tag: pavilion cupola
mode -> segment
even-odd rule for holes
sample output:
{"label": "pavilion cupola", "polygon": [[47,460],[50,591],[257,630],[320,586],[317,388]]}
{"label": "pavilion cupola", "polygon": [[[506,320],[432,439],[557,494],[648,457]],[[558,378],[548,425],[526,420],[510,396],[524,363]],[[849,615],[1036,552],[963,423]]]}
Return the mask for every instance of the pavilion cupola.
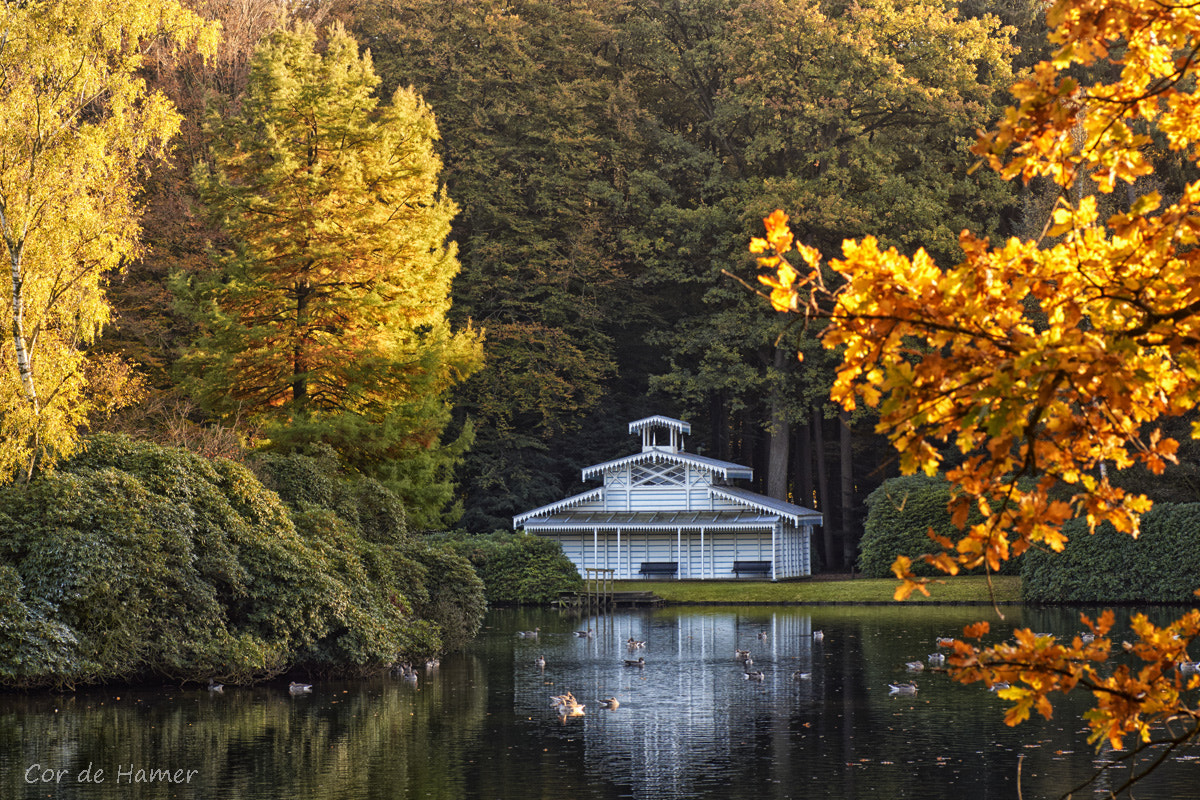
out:
{"label": "pavilion cupola", "polygon": [[629,423],[629,433],[640,433],[642,438],[642,452],[661,451],[675,453],[683,451],[683,436],[690,433],[690,426],[688,422],[657,415]]}

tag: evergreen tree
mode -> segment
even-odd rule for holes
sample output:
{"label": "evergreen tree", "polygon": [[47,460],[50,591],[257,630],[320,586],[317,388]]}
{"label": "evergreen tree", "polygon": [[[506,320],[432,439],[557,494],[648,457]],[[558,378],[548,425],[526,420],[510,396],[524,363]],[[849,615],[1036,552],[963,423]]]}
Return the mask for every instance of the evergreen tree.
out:
{"label": "evergreen tree", "polygon": [[[196,171],[201,197],[228,233],[233,247],[215,256],[220,268],[215,275],[175,281],[203,334],[180,362],[195,398],[208,410],[223,417],[241,416],[260,426],[270,447],[293,451],[320,442],[333,447],[348,466],[383,479],[409,502],[410,523],[419,528],[444,523],[441,506],[449,499],[448,468],[466,443],[439,444],[449,417],[446,392],[480,366],[480,336],[469,327],[455,332],[447,320],[450,284],[459,267],[454,244],[446,242],[456,208],[439,187],[440,162],[432,150],[438,133],[431,110],[412,89],[398,89],[386,105],[373,95],[379,82],[370,59],[340,27],[332,28],[322,51],[314,27],[302,24],[270,35],[257,50],[240,114],[211,124],[213,164]],[[432,496],[403,491],[418,482],[426,490],[441,482]]]}

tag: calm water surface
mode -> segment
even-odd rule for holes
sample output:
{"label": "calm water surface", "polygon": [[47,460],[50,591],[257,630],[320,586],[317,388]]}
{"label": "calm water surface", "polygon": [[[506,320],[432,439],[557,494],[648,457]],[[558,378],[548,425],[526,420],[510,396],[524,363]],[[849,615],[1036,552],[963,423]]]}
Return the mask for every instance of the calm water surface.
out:
{"label": "calm water surface", "polygon": [[[112,800],[172,798],[392,800],[402,798],[779,798],[1056,798],[1082,784],[1111,753],[1098,753],[1086,741],[1079,702],[1059,706],[1053,721],[1037,719],[1010,730],[1001,721],[1006,703],[980,686],[957,686],[940,674],[907,674],[903,663],[927,658],[937,636],[959,634],[963,625],[990,616],[998,639],[1017,625],[1066,635],[1079,631],[1078,611],[1013,609],[999,622],[987,608],[913,607],[715,607],[658,609],[579,619],[541,611],[494,611],[471,651],[445,658],[440,668],[422,675],[415,687],[397,679],[318,684],[311,696],[289,697],[285,685],[226,689],[112,690],[57,694],[0,695],[0,797]],[[1137,788],[1139,800],[1170,800],[1200,795],[1200,751],[1187,751]],[[567,690],[587,706],[585,716],[561,720],[548,698]],[[1129,774],[1125,766],[1074,797],[1104,797]],[[625,666],[629,637],[646,641],[644,669]],[[734,649],[748,649],[765,681],[746,680]],[[912,679],[920,686],[915,697],[891,696],[887,685]],[[621,708],[604,711],[596,700],[617,697]],[[1167,609],[1149,612],[1158,623],[1175,615]],[[514,633],[541,627],[536,641]],[[572,634],[589,626],[596,632],[590,640]]]}

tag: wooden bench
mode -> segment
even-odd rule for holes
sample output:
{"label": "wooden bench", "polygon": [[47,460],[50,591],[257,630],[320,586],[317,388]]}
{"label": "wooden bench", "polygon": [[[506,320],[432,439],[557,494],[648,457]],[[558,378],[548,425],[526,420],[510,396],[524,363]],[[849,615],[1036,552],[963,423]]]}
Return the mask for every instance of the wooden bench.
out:
{"label": "wooden bench", "polygon": [[641,562],[639,573],[643,575],[672,576],[676,575],[678,571],[678,562]]}
{"label": "wooden bench", "polygon": [[738,578],[744,573],[748,574],[768,576],[772,574],[772,562],[768,561],[734,561],[732,570]]}

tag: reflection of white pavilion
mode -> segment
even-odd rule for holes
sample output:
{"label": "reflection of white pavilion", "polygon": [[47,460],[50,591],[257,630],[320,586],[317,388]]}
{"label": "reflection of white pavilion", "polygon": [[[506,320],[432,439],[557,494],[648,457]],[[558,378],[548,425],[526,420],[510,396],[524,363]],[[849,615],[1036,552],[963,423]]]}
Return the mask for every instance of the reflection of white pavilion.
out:
{"label": "reflection of white pavilion", "polygon": [[628,431],[642,435],[642,452],[589,467],[581,472],[584,479],[603,479],[603,486],[515,516],[514,528],[556,540],[581,572],[586,568],[612,569],[617,580],[651,575],[698,579],[745,577],[756,574],[777,579],[811,575],[810,546],[812,527],[822,523],[821,513],[730,485],[730,481],[752,478],[752,469],[683,451],[683,436],[690,433],[689,423],[657,415],[630,423]]}
{"label": "reflection of white pavilion", "polygon": [[[540,721],[550,735],[582,739],[584,747],[582,770],[628,790],[635,800],[699,797],[725,787],[730,774],[754,756],[744,751],[765,727],[791,742],[790,721],[824,703],[824,673],[818,655],[824,646],[813,642],[811,615],[802,612],[765,614],[749,609],[732,612],[625,614],[591,617],[577,624],[597,631],[593,639],[545,634],[537,643],[522,641],[514,648],[514,711],[518,717]],[[588,706],[585,716],[560,721],[547,702],[550,695],[569,689]],[[743,666],[734,656],[735,649],[748,649],[768,678],[760,683],[742,679]],[[624,643],[630,637],[645,641],[645,669],[628,669],[621,664],[630,654]],[[622,702],[619,711],[606,711],[596,706],[596,698],[615,696]],[[545,653],[550,665],[545,673],[531,667],[535,653]],[[800,669],[814,676],[803,682],[793,681],[792,674]],[[769,634],[765,641],[757,637],[763,629]]]}

